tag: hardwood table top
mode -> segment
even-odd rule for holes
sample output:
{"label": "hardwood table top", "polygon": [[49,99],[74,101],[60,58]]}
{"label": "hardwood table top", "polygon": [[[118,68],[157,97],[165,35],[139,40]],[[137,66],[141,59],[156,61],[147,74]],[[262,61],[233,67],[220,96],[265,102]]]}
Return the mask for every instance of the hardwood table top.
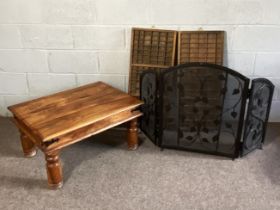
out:
{"label": "hardwood table top", "polygon": [[8,107],[8,108],[14,115],[15,119],[26,126],[44,142],[51,140],[51,139],[97,122],[116,114],[127,110],[131,110],[143,104],[143,102],[125,93],[102,82],[98,82],[83,86],[51,95],[18,104]]}

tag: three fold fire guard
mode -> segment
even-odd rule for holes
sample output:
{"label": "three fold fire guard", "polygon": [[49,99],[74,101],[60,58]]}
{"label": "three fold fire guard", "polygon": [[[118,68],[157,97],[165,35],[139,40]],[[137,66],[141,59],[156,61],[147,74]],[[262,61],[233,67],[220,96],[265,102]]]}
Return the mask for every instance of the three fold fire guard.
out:
{"label": "three fold fire guard", "polygon": [[142,131],[157,145],[163,148],[185,149],[187,150],[236,158],[245,155],[254,150],[262,147],[264,140],[271,104],[274,89],[274,85],[268,80],[263,78],[253,79],[249,88],[250,79],[231,69],[219,65],[200,63],[190,63],[184,64],[164,70],[149,70],[145,71],[141,74],[140,87],[140,97],[145,103],[141,108],[144,114],[141,120],[140,126]]}

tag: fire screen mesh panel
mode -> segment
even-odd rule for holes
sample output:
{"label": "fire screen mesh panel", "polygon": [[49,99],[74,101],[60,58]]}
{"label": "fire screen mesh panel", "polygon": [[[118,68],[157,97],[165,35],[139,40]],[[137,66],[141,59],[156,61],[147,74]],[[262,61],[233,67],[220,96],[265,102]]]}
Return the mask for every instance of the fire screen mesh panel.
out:
{"label": "fire screen mesh panel", "polygon": [[[235,71],[218,65],[194,63],[176,66],[157,73],[152,71],[142,74],[141,81],[141,98],[146,103],[142,108],[144,115],[141,122],[141,128],[152,140],[156,144],[162,147],[182,149],[226,156],[234,158],[239,156],[242,148],[242,134],[244,115],[248,93],[249,79]],[[258,102],[267,104],[271,100],[270,95],[267,100],[264,95],[264,101]],[[265,117],[268,117],[269,109],[265,109]],[[266,122],[267,118],[263,118],[263,122]],[[260,96],[267,93],[263,91]],[[273,91],[268,93],[273,94]]]}
{"label": "fire screen mesh panel", "polygon": [[[161,145],[164,147],[177,147],[200,151],[220,153],[231,156],[234,156],[236,152],[235,143],[237,136],[240,131],[239,122],[240,124],[240,115],[243,116],[244,112],[244,104],[246,101],[245,94],[248,87],[248,80],[239,76],[235,76],[229,71],[215,67],[205,66],[185,67],[181,67],[171,69],[163,73],[162,78],[162,95],[163,99],[162,103],[163,107],[162,112],[162,130]],[[174,139],[178,140],[174,146]]]}
{"label": "fire screen mesh panel", "polygon": [[178,33],[178,64],[193,62],[202,62],[215,64],[222,65],[223,63],[224,39],[224,31],[183,31]]}

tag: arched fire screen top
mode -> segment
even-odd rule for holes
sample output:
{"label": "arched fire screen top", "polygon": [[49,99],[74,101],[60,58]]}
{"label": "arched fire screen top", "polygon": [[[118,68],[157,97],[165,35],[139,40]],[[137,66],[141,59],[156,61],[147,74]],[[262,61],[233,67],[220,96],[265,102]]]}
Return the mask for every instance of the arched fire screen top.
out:
{"label": "arched fire screen top", "polygon": [[[184,149],[194,151],[226,156],[235,158],[240,155],[244,155],[257,148],[260,148],[263,142],[274,88],[273,84],[269,81],[265,79],[256,79],[252,81],[252,88],[248,90],[250,79],[231,69],[219,65],[196,63],[189,63],[170,68],[162,71],[149,71],[145,72],[141,75],[140,88],[140,97],[146,103],[141,107],[144,115],[141,121],[141,128],[152,141],[157,145],[164,148]],[[249,97],[248,110],[245,127],[243,128],[244,117],[248,99]],[[244,129],[244,137],[241,137]]]}

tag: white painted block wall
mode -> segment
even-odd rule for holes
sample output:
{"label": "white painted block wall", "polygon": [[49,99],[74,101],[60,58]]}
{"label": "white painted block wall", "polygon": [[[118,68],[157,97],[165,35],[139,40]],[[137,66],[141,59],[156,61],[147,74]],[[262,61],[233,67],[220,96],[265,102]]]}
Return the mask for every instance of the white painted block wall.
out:
{"label": "white painted block wall", "polygon": [[226,30],[225,64],[230,67],[252,78],[258,76],[270,78],[276,86],[270,121],[280,121],[280,0],[153,0],[5,0],[0,0],[0,114],[5,116],[9,114],[6,108],[9,105],[65,89],[100,80],[127,91],[130,42],[130,33],[131,27],[151,27],[181,30],[196,30],[201,27],[206,30]]}

